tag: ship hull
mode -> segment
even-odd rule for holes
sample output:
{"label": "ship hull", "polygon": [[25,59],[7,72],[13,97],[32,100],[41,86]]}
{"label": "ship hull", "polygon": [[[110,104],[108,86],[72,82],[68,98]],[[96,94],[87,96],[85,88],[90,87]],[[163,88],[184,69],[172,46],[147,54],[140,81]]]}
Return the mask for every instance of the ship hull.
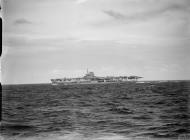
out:
{"label": "ship hull", "polygon": [[89,82],[75,83],[52,83],[53,86],[62,85],[64,86],[69,85],[86,85],[99,84],[106,84],[119,83],[136,83],[136,81],[122,81],[118,82]]}

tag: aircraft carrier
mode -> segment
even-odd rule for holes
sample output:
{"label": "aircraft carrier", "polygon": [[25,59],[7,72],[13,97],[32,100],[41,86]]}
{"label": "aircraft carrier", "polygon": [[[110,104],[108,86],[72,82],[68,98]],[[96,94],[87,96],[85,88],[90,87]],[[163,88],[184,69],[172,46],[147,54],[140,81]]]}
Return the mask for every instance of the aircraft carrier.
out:
{"label": "aircraft carrier", "polygon": [[73,78],[65,78],[51,79],[52,85],[66,85],[83,84],[88,84],[105,83],[111,83],[128,82],[135,82],[139,79],[144,77],[134,76],[113,76],[99,77],[94,75],[94,72],[88,72],[88,69],[87,72],[83,77]]}

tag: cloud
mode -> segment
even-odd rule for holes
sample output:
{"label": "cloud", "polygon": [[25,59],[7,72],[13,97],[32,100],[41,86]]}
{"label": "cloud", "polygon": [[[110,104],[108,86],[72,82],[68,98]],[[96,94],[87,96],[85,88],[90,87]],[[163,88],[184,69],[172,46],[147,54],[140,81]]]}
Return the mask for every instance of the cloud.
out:
{"label": "cloud", "polygon": [[77,0],[76,2],[77,4],[81,4],[87,2],[89,0]]}
{"label": "cloud", "polygon": [[115,10],[103,10],[103,14],[104,13],[113,18],[117,20],[128,21],[126,22],[132,21],[136,21],[152,19],[156,17],[163,16],[163,14],[167,13],[167,12],[171,14],[176,14],[173,12],[178,12],[189,13],[189,7],[188,5],[173,3],[171,4],[163,4],[160,6],[152,8],[148,7],[150,8],[144,7],[144,9],[142,11],[130,13],[130,14],[126,12],[119,12]]}
{"label": "cloud", "polygon": [[32,24],[32,22],[26,19],[22,18],[18,19],[17,18],[14,22],[14,25],[19,25],[28,24]]}
{"label": "cloud", "polygon": [[106,13],[108,15],[117,19],[125,19],[127,17],[125,15],[118,12],[111,10],[107,10],[109,11],[104,11],[104,13]]}
{"label": "cloud", "polygon": [[52,51],[58,49],[58,50],[61,49],[66,48],[63,46],[67,46],[65,44],[73,43],[73,45],[76,41],[77,43],[77,39],[71,37],[69,38],[58,37],[48,36],[45,37],[41,36],[35,36],[29,35],[23,34],[25,35],[8,35],[4,38],[3,39],[3,46],[7,46],[7,47],[19,49],[23,49],[24,46],[26,49],[30,49],[34,48],[38,49],[42,48],[49,49],[47,50]]}

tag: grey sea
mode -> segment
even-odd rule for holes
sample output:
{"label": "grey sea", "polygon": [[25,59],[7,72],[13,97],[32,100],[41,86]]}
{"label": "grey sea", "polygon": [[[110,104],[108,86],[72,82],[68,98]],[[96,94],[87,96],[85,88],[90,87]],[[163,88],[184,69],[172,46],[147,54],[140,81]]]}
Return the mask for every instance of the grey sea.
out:
{"label": "grey sea", "polygon": [[190,91],[189,87],[190,82],[186,81],[172,81],[168,82],[158,82],[136,83],[118,83],[106,84],[84,85],[53,86],[50,84],[13,85],[4,85],[2,95],[2,111],[1,134],[1,139],[8,140],[131,140],[172,139],[187,140],[190,129],[189,121]]}

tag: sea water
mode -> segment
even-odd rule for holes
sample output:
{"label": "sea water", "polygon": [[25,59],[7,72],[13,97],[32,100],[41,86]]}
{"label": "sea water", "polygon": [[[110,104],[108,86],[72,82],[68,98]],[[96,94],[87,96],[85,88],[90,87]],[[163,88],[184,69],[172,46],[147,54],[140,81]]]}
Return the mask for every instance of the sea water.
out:
{"label": "sea water", "polygon": [[105,84],[83,85],[69,85],[65,86],[61,85],[54,86],[50,84],[12,85],[4,85],[2,95],[2,110],[1,135],[1,139],[8,140],[131,140],[172,139],[178,139],[183,135],[188,135],[190,131],[189,126],[189,111],[190,92],[189,88],[190,82],[159,82],[137,83],[119,83]]}

